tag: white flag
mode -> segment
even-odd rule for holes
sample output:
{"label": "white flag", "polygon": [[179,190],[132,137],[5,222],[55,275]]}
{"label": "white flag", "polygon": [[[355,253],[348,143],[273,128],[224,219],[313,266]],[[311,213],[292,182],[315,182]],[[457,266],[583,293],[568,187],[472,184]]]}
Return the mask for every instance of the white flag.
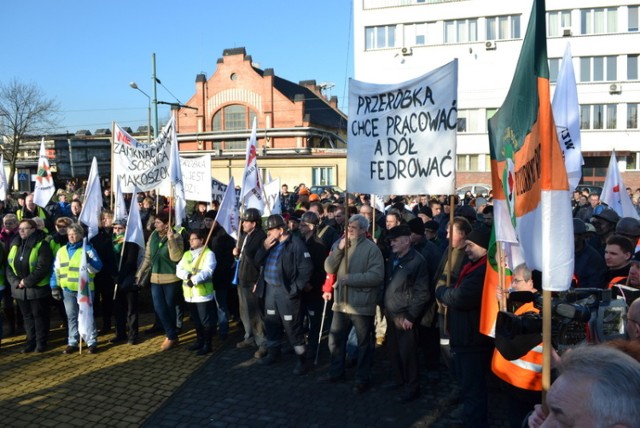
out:
{"label": "white flag", "polygon": [[85,196],[81,212],[79,217],[79,221],[88,227],[88,238],[89,240],[97,235],[100,224],[100,216],[103,204],[102,194],[98,169],[98,165],[95,156],[92,161],[91,169],[89,175],[85,192]]}
{"label": "white flag", "polygon": [[163,132],[166,132],[170,141],[171,146],[170,157],[170,178],[172,189],[175,218],[175,223],[177,226],[181,225],[186,215],[186,202],[181,167],[176,133],[175,124],[175,117],[172,117],[163,130]]}
{"label": "white flag", "polygon": [[145,243],[142,223],[139,211],[139,207],[135,197],[137,195],[138,189],[134,187],[134,191],[130,209],[124,238],[125,242],[131,242],[135,243],[144,250],[145,248]]}
{"label": "white flag", "polygon": [[576,83],[571,54],[570,43],[567,44],[562,63],[558,75],[557,83],[553,98],[552,107],[558,139],[563,155],[569,183],[570,190],[576,189],[581,179],[583,160],[581,148],[580,123],[580,117]]}
{"label": "white flag", "polygon": [[234,180],[232,176],[228,185],[218,211],[218,213],[215,219],[222,228],[231,236],[235,239],[238,239],[239,217],[238,206]]}
{"label": "white flag", "polygon": [[[125,202],[121,187],[120,179],[117,174],[115,178],[114,213],[114,220],[124,220],[127,215]],[[136,194],[134,192],[132,199],[132,204],[135,203],[135,199]]]}
{"label": "white flag", "polygon": [[4,164],[4,159],[3,155],[0,155],[0,200],[5,201],[6,199],[8,182],[7,181]]}
{"label": "white flag", "polygon": [[37,205],[44,208],[49,202],[55,191],[55,187],[52,176],[48,159],[45,148],[44,139],[42,137],[39,155],[38,166],[36,177],[35,190],[34,188],[33,202]]}
{"label": "white flag", "polygon": [[83,241],[81,260],[79,270],[79,276],[77,296],[77,301],[79,309],[78,316],[78,332],[81,338],[87,343],[92,333],[95,329],[93,313],[93,305],[90,287],[90,282],[86,252],[86,246],[87,240],[86,237]]}
{"label": "white flag", "polygon": [[384,197],[385,196],[381,195],[372,194],[371,196],[372,200],[372,204],[375,209],[381,212],[385,212]]}
{"label": "white flag", "polygon": [[622,217],[631,217],[640,219],[635,209],[627,192],[620,174],[615,153],[613,150],[611,157],[601,196],[601,201],[605,203]]}
{"label": "white flag", "polygon": [[257,163],[257,119],[254,118],[250,139],[247,142],[246,159],[241,192],[241,201],[246,208],[255,208],[262,212],[264,211],[265,203],[263,196]]}
{"label": "white flag", "polygon": [[267,199],[265,207],[265,215],[268,211],[269,215],[274,214],[282,214],[281,210],[280,193],[280,178],[273,180],[264,185],[264,192]]}

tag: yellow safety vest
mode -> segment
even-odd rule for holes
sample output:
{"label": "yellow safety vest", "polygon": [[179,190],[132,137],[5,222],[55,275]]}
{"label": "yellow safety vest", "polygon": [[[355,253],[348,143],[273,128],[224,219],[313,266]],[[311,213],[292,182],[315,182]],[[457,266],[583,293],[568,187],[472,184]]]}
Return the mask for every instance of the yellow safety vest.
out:
{"label": "yellow safety vest", "polygon": [[[185,301],[194,303],[197,302],[205,302],[213,299],[214,286],[211,277],[203,283],[200,283],[190,288],[187,284],[187,280],[183,280],[183,293]],[[195,275],[201,271],[199,267],[194,270],[192,266],[194,262],[192,252],[187,250],[184,255],[182,261],[182,266],[186,271]],[[211,252],[210,248],[204,247],[202,255],[202,261],[206,258],[207,254]]]}
{"label": "yellow safety vest", "polygon": [[[34,271],[37,266],[39,249],[42,243],[42,241],[36,244],[31,250],[29,257],[29,261],[30,273]],[[17,276],[17,272],[14,264],[18,249],[18,245],[13,245],[10,250],[9,254],[7,258],[7,262],[16,276]],[[40,287],[45,286],[49,284],[50,276],[48,275],[35,285]],[[4,285],[4,279],[3,282]]]}
{"label": "yellow safety vest", "polygon": [[[71,291],[78,291],[79,277],[79,271],[81,262],[82,250],[81,248],[77,248],[70,260],[66,245],[58,250],[56,258],[57,257],[59,267],[56,272],[58,284],[61,288],[65,288]],[[94,283],[93,279],[95,274],[88,272],[90,290],[94,291]]]}

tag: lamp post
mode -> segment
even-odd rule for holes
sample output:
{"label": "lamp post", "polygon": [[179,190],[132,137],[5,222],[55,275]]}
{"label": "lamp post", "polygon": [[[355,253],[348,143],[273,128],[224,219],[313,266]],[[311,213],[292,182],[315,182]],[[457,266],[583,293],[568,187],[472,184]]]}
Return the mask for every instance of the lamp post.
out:
{"label": "lamp post", "polygon": [[[148,142],[150,145],[151,141],[151,97],[137,86],[136,82],[130,82],[129,86],[134,89],[137,90],[143,94],[144,96],[148,98],[148,125],[147,132]],[[155,133],[155,128],[154,131]]]}

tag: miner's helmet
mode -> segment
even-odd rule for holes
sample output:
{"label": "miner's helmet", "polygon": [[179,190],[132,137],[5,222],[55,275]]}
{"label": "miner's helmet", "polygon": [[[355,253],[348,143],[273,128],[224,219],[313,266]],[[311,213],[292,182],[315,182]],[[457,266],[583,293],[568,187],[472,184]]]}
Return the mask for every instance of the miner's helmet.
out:
{"label": "miner's helmet", "polygon": [[273,214],[268,217],[266,224],[266,229],[269,230],[277,228],[282,228],[286,229],[286,223],[284,219],[281,215],[277,214]]}
{"label": "miner's helmet", "polygon": [[301,222],[307,223],[315,225],[319,225],[319,219],[317,215],[313,212],[312,211],[308,211],[303,214],[301,218]]}
{"label": "miner's helmet", "polygon": [[241,221],[259,222],[261,219],[261,215],[259,211],[255,208],[249,208],[244,211]]}

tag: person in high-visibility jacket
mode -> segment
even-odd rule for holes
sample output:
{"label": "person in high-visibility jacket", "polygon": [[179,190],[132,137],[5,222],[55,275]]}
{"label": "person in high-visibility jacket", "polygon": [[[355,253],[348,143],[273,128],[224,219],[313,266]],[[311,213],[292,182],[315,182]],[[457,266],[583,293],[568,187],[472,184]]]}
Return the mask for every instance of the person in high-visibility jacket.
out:
{"label": "person in high-visibility jacket", "polygon": [[[506,383],[508,402],[508,418],[511,427],[520,427],[523,420],[536,403],[540,402],[542,387],[542,361],[543,357],[542,342],[532,348],[527,354],[516,360],[508,360],[495,348],[491,365],[495,375]],[[532,277],[532,272],[524,263],[514,267],[510,291],[525,291],[537,293]],[[533,302],[523,304],[513,311],[515,315],[521,315],[532,312],[539,313],[538,309],[534,307]],[[502,300],[502,290],[497,286],[497,299]]]}
{"label": "person in high-visibility jacket", "polygon": [[[73,223],[67,227],[68,243],[60,248],[55,256],[54,267],[50,282],[52,295],[57,300],[63,299],[68,321],[68,345],[62,353],[71,354],[77,352],[80,338],[78,328],[79,305],[77,298],[80,275],[80,270],[84,233],[82,226],[77,223]],[[89,273],[89,285],[91,293],[91,301],[93,301],[94,293],[93,276],[104,267],[102,262],[93,247],[88,242],[85,247],[87,266]],[[87,339],[88,353],[93,354],[97,353],[97,332],[94,323]]]}
{"label": "person in high-visibility jacket", "polygon": [[48,286],[51,267],[53,258],[50,248],[44,240],[45,236],[44,232],[37,230],[35,222],[30,219],[23,219],[18,226],[18,236],[12,241],[7,258],[6,278],[11,288],[11,295],[16,301],[22,313],[26,335],[26,343],[21,353],[46,352],[49,333],[49,300],[51,292]]}
{"label": "person in high-visibility jacket", "polygon": [[187,349],[196,351],[198,355],[204,355],[211,352],[212,340],[217,320],[217,308],[214,296],[214,286],[212,278],[216,265],[216,259],[214,253],[205,245],[206,237],[204,229],[190,233],[189,241],[191,249],[185,252],[176,269],[176,275],[183,280],[183,295],[191,314],[191,318],[194,322],[197,335],[196,342]]}

